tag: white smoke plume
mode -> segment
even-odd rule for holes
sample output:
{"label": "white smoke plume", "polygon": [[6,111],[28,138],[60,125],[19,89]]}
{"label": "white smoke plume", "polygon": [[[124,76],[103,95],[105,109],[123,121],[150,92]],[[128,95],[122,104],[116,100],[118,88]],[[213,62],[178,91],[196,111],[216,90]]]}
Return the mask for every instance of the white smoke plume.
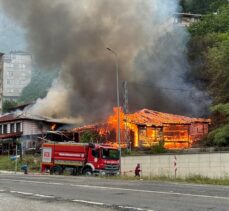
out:
{"label": "white smoke plume", "polygon": [[[75,117],[80,119],[84,122],[91,122],[100,120],[107,116],[116,104],[116,84],[115,61],[114,55],[105,49],[108,47],[114,50],[118,56],[120,78],[121,82],[125,80],[129,81],[129,106],[132,111],[145,107],[162,111],[184,114],[195,114],[203,112],[199,99],[203,100],[203,94],[185,80],[185,75],[189,70],[185,54],[188,34],[184,28],[173,24],[173,14],[178,11],[178,0],[172,0],[64,0],[0,0],[4,12],[25,29],[29,48],[40,67],[62,67],[58,78],[44,99],[39,99],[30,112],[36,114],[59,118]],[[174,87],[180,90],[184,89],[193,90],[195,94],[191,96],[186,93],[163,89],[162,87]]]}

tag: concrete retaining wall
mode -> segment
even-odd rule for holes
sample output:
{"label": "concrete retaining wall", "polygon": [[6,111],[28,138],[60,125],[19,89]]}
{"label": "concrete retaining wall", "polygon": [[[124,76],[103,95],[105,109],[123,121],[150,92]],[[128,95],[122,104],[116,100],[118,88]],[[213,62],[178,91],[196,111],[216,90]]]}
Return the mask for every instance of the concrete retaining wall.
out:
{"label": "concrete retaining wall", "polygon": [[[183,178],[190,176],[197,175],[205,176],[211,178],[229,178],[229,152],[225,152],[223,153],[212,153],[190,154],[182,154],[176,155],[176,159],[177,169],[176,176]],[[174,155],[152,155],[148,156],[136,156],[122,157],[121,164],[121,170],[123,174],[128,175],[134,175],[134,170],[137,163],[140,163],[142,171],[142,176],[152,177],[157,176],[166,176],[173,177],[175,176],[174,165]]]}

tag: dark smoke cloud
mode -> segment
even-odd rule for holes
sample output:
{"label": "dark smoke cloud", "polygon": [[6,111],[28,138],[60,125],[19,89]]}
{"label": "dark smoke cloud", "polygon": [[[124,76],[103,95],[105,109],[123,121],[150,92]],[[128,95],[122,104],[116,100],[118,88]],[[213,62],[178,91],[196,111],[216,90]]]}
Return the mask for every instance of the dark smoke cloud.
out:
{"label": "dark smoke cloud", "polygon": [[[166,0],[162,1],[154,0],[62,0],[0,0],[2,6],[7,15],[13,19],[25,29],[29,47],[40,67],[61,67],[59,78],[55,81],[46,98],[39,99],[31,111],[32,113],[61,118],[73,117],[85,122],[97,121],[105,117],[116,103],[116,90],[115,57],[105,48],[109,47],[117,52],[120,71],[120,81],[129,80],[129,88],[130,108],[133,110],[145,107],[165,111],[180,113],[196,113],[201,112],[197,101],[202,93],[185,82],[184,76],[188,69],[185,57],[185,46],[189,36],[184,29],[172,24],[172,15],[177,11],[177,0]],[[190,98],[179,93],[151,87],[153,86],[174,87],[194,90],[196,96]],[[146,83],[152,86],[145,87]]]}

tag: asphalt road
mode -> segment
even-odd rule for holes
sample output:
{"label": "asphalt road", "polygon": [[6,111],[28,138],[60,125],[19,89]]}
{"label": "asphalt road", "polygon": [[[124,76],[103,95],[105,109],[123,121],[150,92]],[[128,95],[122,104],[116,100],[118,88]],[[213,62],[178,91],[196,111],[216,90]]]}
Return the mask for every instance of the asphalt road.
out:
{"label": "asphalt road", "polygon": [[[52,210],[72,210],[72,206],[77,210],[83,210],[84,207],[89,210],[137,210],[173,211],[186,210],[190,211],[195,210],[201,211],[202,210],[229,210],[229,186],[198,185],[174,183],[157,182],[137,180],[127,180],[105,179],[93,177],[88,177],[52,176],[19,175],[0,175],[0,194],[6,197],[16,197],[21,200],[29,200],[33,205],[32,201],[39,202],[45,205],[46,204],[56,207],[57,208]],[[0,211],[4,202],[4,200],[0,200]]]}
{"label": "asphalt road", "polygon": [[104,207],[95,207],[82,204],[78,203],[77,205],[74,203],[66,201],[46,200],[42,199],[44,200],[39,199],[39,197],[29,197],[17,196],[16,194],[0,193],[0,210],[3,211],[16,211],[14,210],[21,211],[77,211],[92,211],[90,210],[97,211],[108,211],[113,209],[107,209]]}

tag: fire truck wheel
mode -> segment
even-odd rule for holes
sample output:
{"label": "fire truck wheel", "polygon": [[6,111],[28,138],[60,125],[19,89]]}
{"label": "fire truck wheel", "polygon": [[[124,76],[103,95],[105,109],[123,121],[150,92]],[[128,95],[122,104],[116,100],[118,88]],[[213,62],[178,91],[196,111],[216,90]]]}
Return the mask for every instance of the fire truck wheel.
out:
{"label": "fire truck wheel", "polygon": [[87,176],[91,176],[92,174],[92,169],[88,167],[83,170],[83,175]]}
{"label": "fire truck wheel", "polygon": [[63,170],[61,166],[53,166],[50,171],[50,174],[57,175],[59,175],[63,173]]}

